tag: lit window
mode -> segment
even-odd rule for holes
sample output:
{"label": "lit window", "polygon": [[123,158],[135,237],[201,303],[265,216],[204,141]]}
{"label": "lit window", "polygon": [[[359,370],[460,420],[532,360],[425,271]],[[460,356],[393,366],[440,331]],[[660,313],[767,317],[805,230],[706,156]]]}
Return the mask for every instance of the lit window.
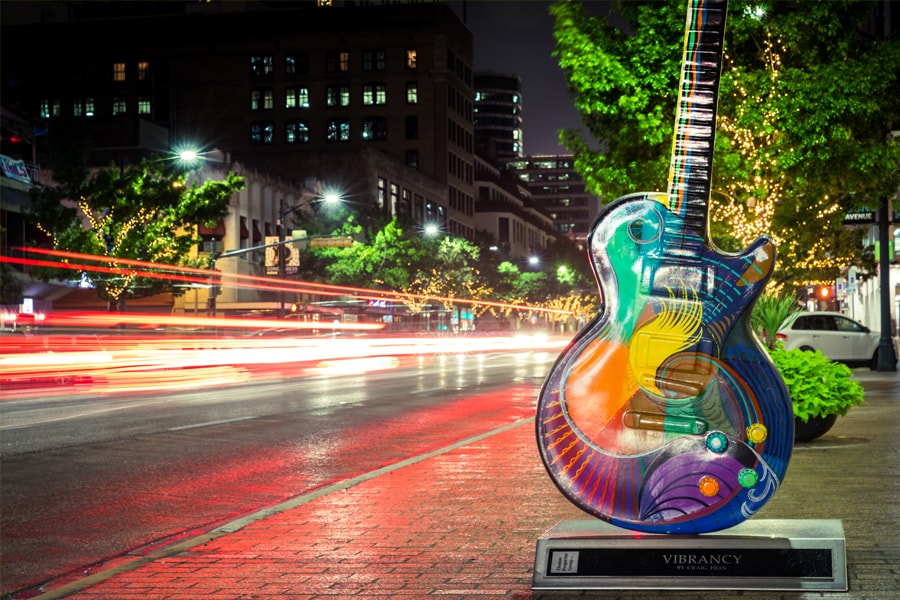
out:
{"label": "lit window", "polygon": [[265,56],[261,55],[250,56],[250,67],[251,75],[256,76],[265,76],[273,74],[273,57],[270,55]]}
{"label": "lit window", "polygon": [[406,49],[406,67],[409,69],[417,69],[417,49]]}
{"label": "lit window", "polygon": [[268,88],[259,89],[251,90],[251,110],[271,110],[274,106],[274,94],[272,89]]}
{"label": "lit window", "polygon": [[95,114],[95,107],[93,98],[87,98],[85,101],[85,116],[89,117],[93,117]]}
{"label": "lit window", "polygon": [[330,51],[326,53],[326,71],[331,72],[349,72],[349,52]]}
{"label": "lit window", "polygon": [[114,97],[113,100],[112,114],[115,115],[126,114],[126,103],[125,98],[121,97]]}
{"label": "lit window", "polygon": [[406,100],[407,104],[417,104],[418,100],[417,91],[417,82],[406,82]]}
{"label": "lit window", "polygon": [[274,125],[270,122],[258,122],[251,124],[251,144],[272,144],[274,141]]}
{"label": "lit window", "polygon": [[125,63],[113,63],[113,81],[125,81],[126,77],[126,67]]}
{"label": "lit window", "polygon": [[386,104],[386,85],[383,83],[372,83],[363,85],[363,105],[382,105]]}
{"label": "lit window", "polygon": [[294,121],[286,123],[286,143],[309,143],[309,126],[307,122],[303,121]]}
{"label": "lit window", "polygon": [[145,61],[139,61],[138,64],[138,80],[144,81],[149,79],[149,72],[150,66],[149,62]]}
{"label": "lit window", "polygon": [[79,117],[84,115],[84,105],[81,99],[75,99],[73,102],[73,116]]}
{"label": "lit window", "polygon": [[349,106],[350,100],[349,87],[342,84],[329,85],[326,91],[326,106],[333,107],[339,106],[344,107]]}
{"label": "lit window", "polygon": [[138,99],[138,103],[137,107],[138,111],[138,114],[151,114],[151,100],[149,96],[140,96]]}
{"label": "lit window", "polygon": [[332,119],[327,122],[326,136],[326,140],[330,142],[345,142],[350,140],[350,124],[348,120],[344,119]]}
{"label": "lit window", "polygon": [[290,87],[286,89],[285,108],[310,108],[309,97],[309,88],[305,86],[300,86],[298,87]]}
{"label": "lit window", "polygon": [[383,207],[386,201],[387,197],[387,181],[381,177],[377,177],[377,196],[378,206]]}
{"label": "lit window", "polygon": [[39,111],[41,118],[57,117],[61,115],[61,103],[59,99],[45,99],[40,102]]}
{"label": "lit window", "polygon": [[363,119],[362,128],[362,139],[367,141],[372,140],[383,140],[387,138],[387,123],[385,118],[381,117],[368,117]]}

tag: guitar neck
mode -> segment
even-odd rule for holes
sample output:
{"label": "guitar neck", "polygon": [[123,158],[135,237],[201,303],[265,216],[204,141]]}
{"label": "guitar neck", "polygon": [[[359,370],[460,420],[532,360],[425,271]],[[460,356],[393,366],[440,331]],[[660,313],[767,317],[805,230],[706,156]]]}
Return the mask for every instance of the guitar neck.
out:
{"label": "guitar neck", "polygon": [[672,255],[695,256],[706,241],[719,83],[720,76],[727,0],[690,0],[688,8],[684,53],[681,72],[672,157],[669,174],[668,192],[671,213],[681,218],[667,223],[664,242],[666,251]]}

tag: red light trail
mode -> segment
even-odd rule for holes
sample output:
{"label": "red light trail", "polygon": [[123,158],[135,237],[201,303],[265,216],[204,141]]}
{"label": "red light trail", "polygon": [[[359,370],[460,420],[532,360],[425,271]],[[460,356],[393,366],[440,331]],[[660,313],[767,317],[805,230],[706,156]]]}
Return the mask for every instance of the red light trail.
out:
{"label": "red light trail", "polygon": [[[0,261],[106,273],[125,273],[139,276],[198,283],[220,285],[223,280],[234,280],[239,287],[277,291],[289,291],[332,296],[352,295],[363,300],[392,300],[400,302],[411,299],[452,303],[555,314],[570,315],[570,311],[533,306],[490,301],[416,294],[303,281],[282,280],[276,279],[277,284],[273,285],[273,278],[230,273],[213,270],[178,266],[142,261],[31,247],[16,247],[21,251],[78,260],[100,262],[159,270],[164,272],[129,269],[118,267],[105,267],[97,265],[76,265],[66,262],[33,261],[0,256]],[[186,275],[177,275],[172,272],[188,273],[204,277],[190,277]]]}

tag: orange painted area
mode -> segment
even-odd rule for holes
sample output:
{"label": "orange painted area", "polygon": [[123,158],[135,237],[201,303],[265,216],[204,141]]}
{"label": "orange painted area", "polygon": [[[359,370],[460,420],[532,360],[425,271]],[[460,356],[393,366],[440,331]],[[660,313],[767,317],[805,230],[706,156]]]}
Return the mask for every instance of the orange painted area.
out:
{"label": "orange painted area", "polygon": [[[627,346],[604,340],[595,340],[582,352],[573,366],[565,383],[565,403],[567,413],[579,430],[591,441],[597,440],[604,430],[611,425],[619,427],[622,425],[614,417],[619,414],[637,389],[629,365],[629,354]],[[615,452],[617,448],[611,448],[607,442],[604,446],[607,450]],[[617,439],[616,435],[607,439]]]}

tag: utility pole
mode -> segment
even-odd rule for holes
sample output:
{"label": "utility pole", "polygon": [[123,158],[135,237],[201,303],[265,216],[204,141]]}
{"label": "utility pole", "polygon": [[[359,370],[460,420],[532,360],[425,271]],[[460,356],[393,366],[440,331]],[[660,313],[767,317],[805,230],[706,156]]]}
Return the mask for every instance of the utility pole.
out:
{"label": "utility pole", "polygon": [[[285,257],[283,245],[286,239],[286,227],[285,218],[286,214],[284,197],[279,200],[279,220],[280,222],[278,230],[279,234],[279,245],[276,255],[278,259],[278,277],[281,282],[286,278]],[[279,313],[279,318],[284,318],[285,314],[285,308],[284,291],[282,288],[279,292],[279,302],[280,306]]]}
{"label": "utility pole", "polygon": [[896,371],[896,365],[897,359],[891,333],[892,289],[890,275],[889,239],[890,227],[890,210],[888,197],[884,195],[879,211],[878,225],[879,247],[880,314],[881,318],[880,331],[876,371]]}

